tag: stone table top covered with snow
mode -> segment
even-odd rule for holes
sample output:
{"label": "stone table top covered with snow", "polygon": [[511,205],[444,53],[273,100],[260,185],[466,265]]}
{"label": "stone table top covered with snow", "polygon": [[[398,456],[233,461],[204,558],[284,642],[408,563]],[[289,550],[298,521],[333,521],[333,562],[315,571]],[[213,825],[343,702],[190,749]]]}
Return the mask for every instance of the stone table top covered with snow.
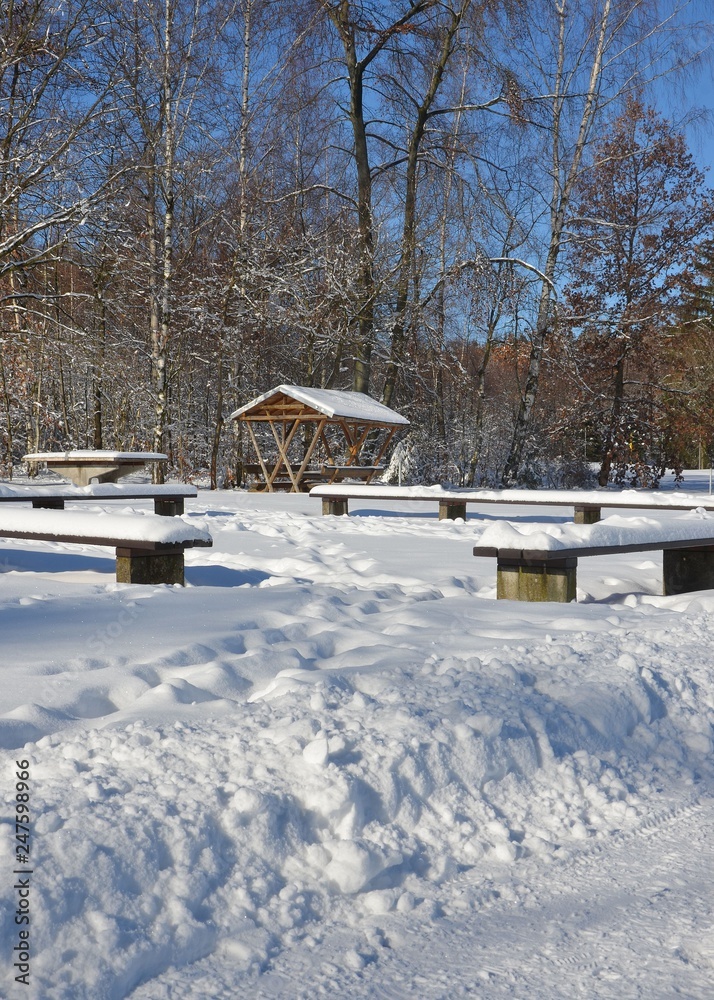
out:
{"label": "stone table top covered with snow", "polygon": [[167,461],[168,456],[161,453],[128,452],[105,450],[87,450],[80,449],[61,452],[41,452],[25,454],[22,460],[33,463],[43,463],[50,469],[57,472],[78,486],[87,486],[93,481],[101,483],[113,482],[132,473],[143,471],[149,463]]}

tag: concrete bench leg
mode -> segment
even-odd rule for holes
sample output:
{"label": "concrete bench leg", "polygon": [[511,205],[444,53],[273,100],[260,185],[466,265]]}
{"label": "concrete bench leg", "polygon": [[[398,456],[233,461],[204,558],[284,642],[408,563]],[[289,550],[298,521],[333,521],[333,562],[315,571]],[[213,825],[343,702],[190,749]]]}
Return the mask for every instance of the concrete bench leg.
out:
{"label": "concrete bench leg", "polygon": [[537,563],[514,559],[503,559],[499,558],[497,562],[497,598],[502,599],[537,602],[557,602],[566,603],[576,599],[576,587],[577,559],[573,558],[553,560]]}
{"label": "concrete bench leg", "polygon": [[695,549],[664,549],[663,554],[663,592],[665,596],[675,595],[699,590],[714,589],[714,548],[697,548]]}
{"label": "concrete bench leg", "polygon": [[466,502],[455,502],[439,501],[439,520],[446,519],[454,520],[459,518],[466,520]]}
{"label": "concrete bench leg", "polygon": [[574,508],[574,523],[581,524],[592,524],[601,521],[601,507],[581,506],[576,505]]}
{"label": "concrete bench leg", "polygon": [[177,516],[184,514],[184,502],[183,498],[173,499],[166,499],[154,498],[154,509],[156,514],[166,516]]}
{"label": "concrete bench leg", "polygon": [[337,499],[323,498],[322,503],[322,515],[348,515],[348,499]]}
{"label": "concrete bench leg", "polygon": [[116,580],[120,583],[145,584],[185,584],[184,573],[184,555],[182,547],[168,546],[156,550],[116,548]]}

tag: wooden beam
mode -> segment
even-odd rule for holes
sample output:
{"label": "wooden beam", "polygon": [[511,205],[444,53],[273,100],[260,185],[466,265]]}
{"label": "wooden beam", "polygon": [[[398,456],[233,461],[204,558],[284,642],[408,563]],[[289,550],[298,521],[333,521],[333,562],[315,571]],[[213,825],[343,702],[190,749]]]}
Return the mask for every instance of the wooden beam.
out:
{"label": "wooden beam", "polygon": [[354,424],[356,441],[353,446],[353,461],[347,464],[359,464],[359,458],[360,452],[369,434],[374,428],[371,424],[364,425],[361,434],[359,431],[359,425]]}
{"label": "wooden beam", "polygon": [[287,472],[295,491],[298,492],[298,484],[292,469],[288,455],[288,451],[293,438],[302,421],[299,420],[292,421],[290,431],[286,433],[286,421],[282,421],[282,442],[276,430],[274,421],[270,421],[270,426],[277,445],[280,458],[279,458],[271,475],[270,481],[271,485],[274,481],[280,468],[281,464],[284,464]]}
{"label": "wooden beam", "polygon": [[332,426],[333,421],[329,420],[325,420],[322,424],[319,434],[326,453],[327,461],[334,464],[334,461],[330,444],[326,432],[327,426]]}
{"label": "wooden beam", "polygon": [[272,486],[269,480],[269,474],[261,453],[259,445],[249,421],[246,423],[247,428],[262,470],[267,489],[272,492]]}
{"label": "wooden beam", "polygon": [[341,420],[340,425],[344,433],[348,448],[348,453],[346,465],[355,465],[359,464],[359,451],[366,438],[368,433],[372,429],[372,425],[366,425],[360,435],[359,430],[359,426],[356,422],[350,423],[346,420]]}
{"label": "wooden beam", "polygon": [[280,419],[292,419],[305,416],[309,419],[319,419],[323,414],[303,402],[283,396],[266,401],[256,408],[241,415],[240,419],[247,422],[259,420]]}
{"label": "wooden beam", "polygon": [[325,416],[320,422],[318,427],[315,432],[298,471],[298,484],[301,483],[309,462],[318,442],[320,436],[324,428],[327,419]]}
{"label": "wooden beam", "polygon": [[395,425],[389,429],[384,441],[378,453],[374,459],[373,463],[375,466],[379,466],[381,460],[397,429]]}

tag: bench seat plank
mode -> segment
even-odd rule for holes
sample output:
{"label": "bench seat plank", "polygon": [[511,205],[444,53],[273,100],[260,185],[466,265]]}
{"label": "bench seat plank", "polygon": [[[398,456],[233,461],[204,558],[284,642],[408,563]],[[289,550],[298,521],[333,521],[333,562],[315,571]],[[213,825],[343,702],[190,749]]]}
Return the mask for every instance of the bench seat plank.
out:
{"label": "bench seat plank", "polygon": [[577,525],[570,523],[541,523],[494,521],[483,531],[478,542],[479,546],[507,550],[527,550],[531,552],[545,552],[563,555],[567,552],[585,554],[584,550],[591,549],[591,554],[607,554],[607,550],[635,551],[644,546],[652,548],[674,545],[683,540],[706,541],[714,537],[714,519],[707,516],[690,516],[675,515],[656,519],[646,516],[612,515],[593,525]]}
{"label": "bench seat plank", "polygon": [[19,486],[0,483],[0,503],[29,502],[34,508],[63,509],[66,502],[84,502],[118,500],[125,501],[141,499],[153,499],[155,513],[170,516],[184,513],[184,500],[197,497],[197,487],[173,484],[151,485],[124,485],[111,483],[91,484],[85,487],[65,485],[38,487]]}
{"label": "bench seat plank", "polygon": [[555,561],[562,559],[636,552],[643,551],[674,550],[696,546],[698,548],[714,546],[714,530],[711,535],[701,539],[688,537],[679,539],[594,546],[585,546],[570,548],[544,549],[512,549],[478,545],[473,547],[473,554],[478,556],[516,559],[526,562],[540,563]]}
{"label": "bench seat plank", "polygon": [[0,536],[8,537],[45,538],[49,536],[58,541],[85,541],[89,544],[119,545],[129,543],[137,547],[151,548],[156,544],[210,545],[210,534],[203,529],[191,525],[179,518],[166,518],[153,514],[95,514],[82,511],[26,510],[0,509]]}
{"label": "bench seat plank", "polygon": [[211,535],[205,530],[189,524],[177,517],[169,518],[154,514],[90,514],[80,511],[35,510],[31,511],[7,509],[0,510],[0,537],[90,545],[110,546],[116,549],[116,577],[118,582],[155,584],[184,582],[184,548],[212,545]]}
{"label": "bench seat plank", "polygon": [[510,504],[573,505],[586,505],[594,507],[658,508],[687,510],[701,506],[707,509],[714,509],[714,496],[700,493],[688,493],[681,491],[588,489],[509,489],[497,490],[462,488],[458,487],[448,488],[438,485],[410,486],[392,486],[382,483],[370,485],[320,485],[311,490],[311,495],[361,499],[431,501],[450,500],[461,502]]}
{"label": "bench seat plank", "polygon": [[[575,599],[577,562],[580,557],[614,555],[643,551],[663,550],[663,591],[666,596],[714,587],[714,519],[682,517],[655,521],[651,519],[614,516],[594,525],[517,525],[507,522],[488,527],[481,537],[481,543],[473,547],[474,556],[497,558],[497,598],[531,601],[569,601]],[[533,547],[526,545],[529,537],[533,538]],[[551,543],[547,547],[542,547],[544,541]],[[517,539],[520,547],[512,546]]]}
{"label": "bench seat plank", "polygon": [[647,490],[531,490],[521,489],[495,490],[459,488],[448,489],[438,485],[401,487],[382,484],[366,485],[318,485],[310,490],[310,496],[321,499],[323,514],[348,514],[348,500],[438,502],[440,519],[466,518],[467,504],[480,504],[564,506],[573,508],[576,523],[591,524],[600,520],[602,508],[627,509],[690,510],[701,508],[714,511],[714,497],[701,494],[691,494],[680,491],[667,492]]}

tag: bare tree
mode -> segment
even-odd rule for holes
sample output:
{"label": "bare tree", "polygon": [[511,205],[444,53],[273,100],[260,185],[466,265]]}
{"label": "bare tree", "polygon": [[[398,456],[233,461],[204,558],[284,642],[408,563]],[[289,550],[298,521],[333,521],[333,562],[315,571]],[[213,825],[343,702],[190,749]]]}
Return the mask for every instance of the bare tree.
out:
{"label": "bare tree", "polygon": [[98,196],[98,179],[92,164],[100,152],[102,115],[111,80],[96,81],[88,52],[101,36],[101,25],[93,26],[98,14],[90,0],[70,0],[60,8],[47,0],[34,0],[30,3],[5,3],[0,9],[0,281],[55,253],[67,238],[69,228],[85,215]]}
{"label": "bare tree", "polygon": [[[191,200],[191,189],[206,162],[204,146],[212,143],[210,78],[214,54],[228,13],[220,3],[207,5],[196,0],[143,0],[114,5],[109,52],[121,77],[119,92],[122,104],[123,144],[132,184],[128,191],[132,204],[140,205],[143,221],[132,248],[138,263],[143,253],[145,262],[154,424],[151,444],[155,451],[169,450],[169,398],[176,330],[174,320],[178,214]],[[181,215],[183,252],[189,252],[204,216],[193,218],[185,210]],[[160,478],[164,473],[157,468],[155,475]]]}
{"label": "bare tree", "polygon": [[[81,224],[100,199],[108,176],[95,168],[102,157],[102,129],[111,89],[111,78],[96,76],[95,51],[102,42],[101,6],[88,0],[69,0],[60,6],[44,0],[23,3],[11,2],[0,5],[0,307],[2,348],[0,366],[6,412],[5,452],[10,473],[15,440],[20,438],[19,413],[25,408],[29,446],[39,442],[41,403],[45,390],[41,375],[43,354],[50,348],[47,367],[51,381],[57,361],[51,350],[66,307],[58,302],[70,293],[58,279],[61,259]],[[14,366],[12,375],[6,371],[6,365]]]}
{"label": "bare tree", "polygon": [[391,10],[380,4],[366,5],[344,0],[335,3],[328,0],[319,0],[336,32],[342,49],[348,92],[348,107],[346,111],[352,133],[352,154],[356,177],[356,208],[358,223],[359,244],[356,248],[360,295],[356,320],[355,354],[352,385],[355,391],[370,392],[371,358],[374,345],[375,312],[378,288],[375,270],[375,233],[373,195],[374,168],[372,163],[369,136],[374,97],[369,88],[368,75],[375,61],[388,46],[399,42],[401,36],[426,21],[437,4],[437,0],[417,0],[407,3],[390,4]]}
{"label": "bare tree", "polygon": [[[391,403],[404,351],[407,313],[417,241],[417,195],[420,155],[427,127],[440,114],[449,113],[459,116],[461,108],[451,109],[437,108],[436,102],[450,59],[454,52],[460,28],[471,4],[471,0],[460,0],[453,7],[445,5],[442,20],[432,27],[433,40],[424,54],[427,81],[424,93],[420,98],[411,97],[410,103],[414,106],[414,116],[410,124],[404,157],[406,161],[403,214],[394,315],[392,325],[389,362],[386,369],[382,400],[387,406]],[[393,83],[400,90],[406,90],[406,73],[402,72],[400,78],[392,77]],[[400,60],[396,67],[401,69]],[[449,174],[445,179],[449,184]]]}

